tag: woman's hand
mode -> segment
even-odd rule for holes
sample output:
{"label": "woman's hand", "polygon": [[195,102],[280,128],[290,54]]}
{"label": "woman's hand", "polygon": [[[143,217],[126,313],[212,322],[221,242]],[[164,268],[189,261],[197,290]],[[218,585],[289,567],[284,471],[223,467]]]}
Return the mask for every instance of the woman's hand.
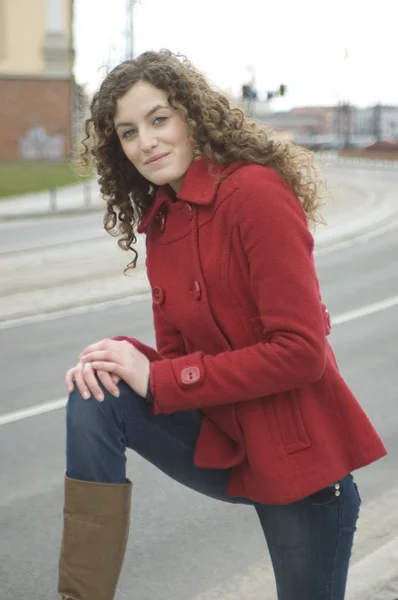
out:
{"label": "woman's hand", "polygon": [[78,388],[80,393],[83,398],[88,399],[93,395],[98,401],[102,402],[104,398],[103,392],[99,384],[100,381],[105,388],[115,397],[119,397],[119,390],[117,386],[121,378],[117,375],[103,370],[94,371],[91,365],[85,363],[81,361],[74,367],[66,372],[65,383],[69,392],[73,392],[75,383]]}
{"label": "woman's hand", "polygon": [[138,351],[133,345],[126,341],[121,341],[105,339],[95,344],[91,345],[84,349],[80,357],[81,361],[85,365],[83,373],[85,373],[88,368],[87,377],[93,369],[98,373],[101,372],[109,374],[113,374],[123,379],[140,397],[145,397],[147,393],[150,370],[150,362],[145,355]]}

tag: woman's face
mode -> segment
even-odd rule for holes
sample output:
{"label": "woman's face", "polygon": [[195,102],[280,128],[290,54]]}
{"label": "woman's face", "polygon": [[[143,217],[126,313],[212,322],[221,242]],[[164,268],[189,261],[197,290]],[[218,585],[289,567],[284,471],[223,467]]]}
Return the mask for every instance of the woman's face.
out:
{"label": "woman's face", "polygon": [[182,117],[169,105],[166,93],[146,82],[140,81],[133,85],[117,102],[117,108],[114,120],[114,124],[124,152],[127,157],[135,167],[147,180],[156,185],[162,185],[169,184],[178,194],[183,178],[193,159],[193,153],[189,138],[188,126]]}

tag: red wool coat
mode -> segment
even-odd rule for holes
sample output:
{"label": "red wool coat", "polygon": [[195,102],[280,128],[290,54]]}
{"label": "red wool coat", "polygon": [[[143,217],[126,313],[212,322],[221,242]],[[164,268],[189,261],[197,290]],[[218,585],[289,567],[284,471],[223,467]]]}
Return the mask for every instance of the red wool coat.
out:
{"label": "red wool coat", "polygon": [[327,340],[328,316],[321,301],[313,257],[313,240],[300,204],[285,182],[274,170],[256,165],[235,164],[224,170],[217,166],[209,173],[207,161],[201,160],[192,164],[184,179],[177,202],[173,203],[166,186],[160,189],[137,231],[146,233],[148,275],[152,290],[157,352],[134,339],[129,340],[151,360],[150,379],[156,415],[200,407],[205,415],[195,450],[195,463],[198,467],[233,468],[227,492],[232,496],[244,496],[263,503],[285,504],[301,499],[386,454],[383,444],[354,396],[340,374],[331,348]]}

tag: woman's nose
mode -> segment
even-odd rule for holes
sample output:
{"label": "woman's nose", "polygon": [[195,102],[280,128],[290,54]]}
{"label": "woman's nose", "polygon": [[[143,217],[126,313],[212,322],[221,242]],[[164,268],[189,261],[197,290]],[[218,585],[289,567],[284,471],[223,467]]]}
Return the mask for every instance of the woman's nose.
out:
{"label": "woman's nose", "polygon": [[151,150],[155,147],[156,147],[157,143],[156,137],[148,133],[141,133],[140,136],[140,144],[142,151],[147,152]]}

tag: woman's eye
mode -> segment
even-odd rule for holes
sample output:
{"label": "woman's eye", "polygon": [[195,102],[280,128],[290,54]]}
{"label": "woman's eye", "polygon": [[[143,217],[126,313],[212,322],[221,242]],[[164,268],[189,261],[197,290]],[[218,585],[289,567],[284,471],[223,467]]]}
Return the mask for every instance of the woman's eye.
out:
{"label": "woman's eye", "polygon": [[158,116],[154,119],[153,124],[157,125],[162,123],[168,119],[168,117],[162,116]]}
{"label": "woman's eye", "polygon": [[123,132],[121,137],[123,138],[121,139],[126,139],[132,136],[134,132],[132,129],[130,129]]}

